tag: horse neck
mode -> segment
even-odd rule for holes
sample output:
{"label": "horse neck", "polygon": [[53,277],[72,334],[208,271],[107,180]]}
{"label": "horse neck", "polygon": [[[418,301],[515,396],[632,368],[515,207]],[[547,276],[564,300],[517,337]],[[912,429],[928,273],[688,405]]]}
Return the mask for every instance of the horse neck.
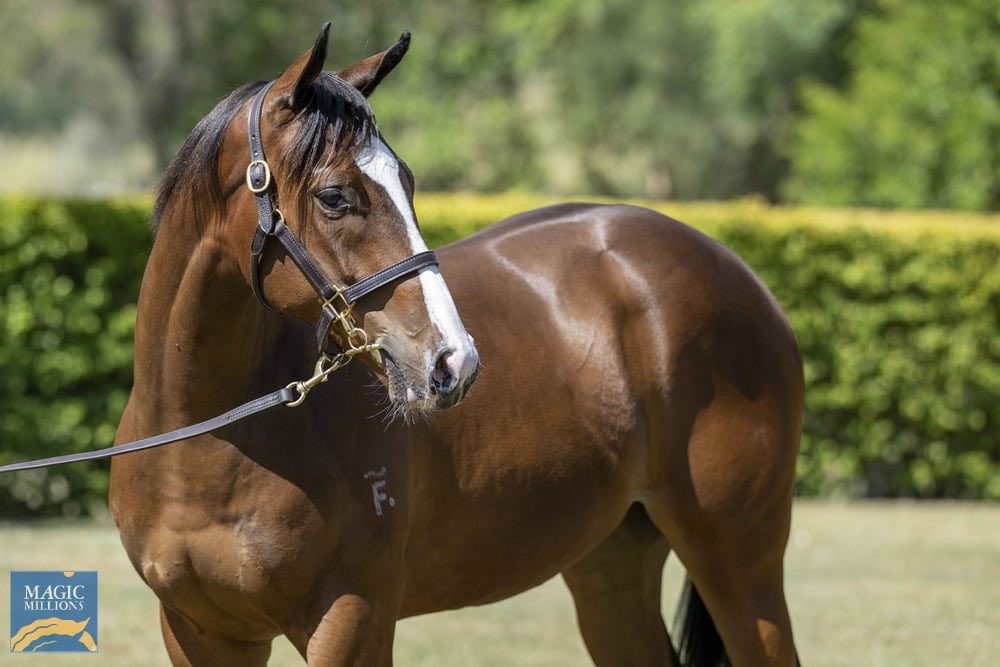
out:
{"label": "horse neck", "polygon": [[204,419],[227,410],[259,393],[275,389],[269,383],[282,381],[274,378],[275,343],[286,324],[256,301],[240,270],[236,259],[217,238],[198,231],[212,226],[190,225],[192,210],[173,215],[165,210],[143,279],[138,308],[135,339],[135,392],[156,424],[172,427]]}

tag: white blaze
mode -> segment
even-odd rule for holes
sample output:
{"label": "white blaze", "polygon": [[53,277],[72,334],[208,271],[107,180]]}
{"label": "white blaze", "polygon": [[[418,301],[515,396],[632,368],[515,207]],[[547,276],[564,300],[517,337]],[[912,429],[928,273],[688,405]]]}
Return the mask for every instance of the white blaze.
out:
{"label": "white blaze", "polygon": [[[444,338],[445,345],[454,352],[448,363],[456,377],[465,378],[474,370],[475,356],[470,338],[462,323],[452,298],[436,265],[420,269],[419,277],[429,318]],[[412,254],[429,250],[417,227],[415,216],[400,178],[398,160],[382,140],[376,137],[367,143],[357,157],[357,165],[364,174],[384,189],[404,220]]]}

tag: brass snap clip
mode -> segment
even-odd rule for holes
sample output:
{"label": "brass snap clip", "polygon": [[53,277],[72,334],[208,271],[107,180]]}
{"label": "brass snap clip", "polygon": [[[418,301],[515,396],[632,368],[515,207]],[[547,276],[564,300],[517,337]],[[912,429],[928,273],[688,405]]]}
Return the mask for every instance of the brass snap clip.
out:
{"label": "brass snap clip", "polygon": [[321,383],[326,382],[330,374],[341,368],[351,361],[351,357],[343,354],[339,354],[332,356],[324,354],[318,360],[314,368],[314,375],[306,380],[291,382],[285,388],[298,392],[299,396],[295,399],[285,404],[288,407],[296,407],[302,404],[310,391]]}

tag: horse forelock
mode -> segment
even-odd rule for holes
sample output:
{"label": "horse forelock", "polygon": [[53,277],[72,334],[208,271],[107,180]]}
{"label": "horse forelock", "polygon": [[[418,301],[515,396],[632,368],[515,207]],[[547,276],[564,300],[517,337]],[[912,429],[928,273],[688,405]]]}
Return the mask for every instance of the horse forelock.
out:
{"label": "horse forelock", "polygon": [[301,192],[309,183],[309,176],[316,169],[323,166],[343,164],[353,160],[369,139],[378,134],[375,119],[365,97],[351,85],[331,73],[322,72],[312,86],[312,93],[305,107],[296,114],[298,128],[293,138],[287,142],[281,155],[272,158],[281,168],[281,172],[292,180],[292,191],[296,200],[301,201]]}
{"label": "horse forelock", "polygon": [[[297,194],[308,182],[308,175],[320,165],[350,160],[377,131],[375,120],[364,96],[348,83],[331,73],[322,72],[313,84],[312,93],[304,107],[297,112],[292,122],[298,126],[292,138],[275,154],[268,153],[267,159],[293,181],[293,191]],[[197,206],[210,206],[220,211],[224,208],[223,188],[219,180],[218,164],[227,128],[241,110],[266,82],[255,82],[241,86],[217,104],[193,129],[163,174],[156,189],[156,199],[151,223],[155,232],[158,228],[164,211],[174,198],[186,195],[194,199]]]}

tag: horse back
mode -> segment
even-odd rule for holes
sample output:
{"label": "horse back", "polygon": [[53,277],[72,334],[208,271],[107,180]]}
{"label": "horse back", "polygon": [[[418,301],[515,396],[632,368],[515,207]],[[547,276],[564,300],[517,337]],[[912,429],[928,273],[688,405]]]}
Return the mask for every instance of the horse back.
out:
{"label": "horse back", "polygon": [[[743,261],[717,241],[687,225],[649,209],[626,205],[562,204],[518,214],[439,251],[445,273],[460,305],[470,326],[482,329],[500,325],[515,336],[530,317],[546,319],[555,325],[542,331],[544,344],[572,343],[588,319],[599,320],[608,337],[594,344],[620,345],[635,386],[653,386],[671,375],[670,362],[694,341],[719,353],[717,370],[750,394],[761,389],[760,384],[779,380],[773,372],[776,367],[783,369],[781,380],[794,385],[801,380],[801,359],[790,325],[773,295]],[[511,320],[504,327],[500,318]]]}

